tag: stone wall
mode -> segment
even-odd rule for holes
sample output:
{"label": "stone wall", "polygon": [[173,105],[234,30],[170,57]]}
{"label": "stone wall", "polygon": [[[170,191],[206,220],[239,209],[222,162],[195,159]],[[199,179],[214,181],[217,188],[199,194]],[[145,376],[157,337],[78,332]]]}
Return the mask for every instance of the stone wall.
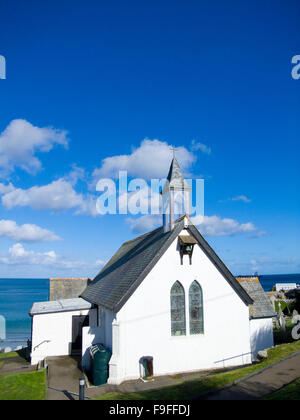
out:
{"label": "stone wall", "polygon": [[67,299],[78,298],[82,293],[91,281],[90,279],[86,278],[51,278],[50,281],[49,300],[52,301]]}

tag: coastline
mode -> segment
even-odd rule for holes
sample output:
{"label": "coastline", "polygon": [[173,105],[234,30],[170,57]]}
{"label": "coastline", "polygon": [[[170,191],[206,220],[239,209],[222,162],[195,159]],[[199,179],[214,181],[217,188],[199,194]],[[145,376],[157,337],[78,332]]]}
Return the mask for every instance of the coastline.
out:
{"label": "coastline", "polygon": [[[6,321],[6,332],[5,337],[0,337],[0,350],[9,347],[14,349],[20,346],[27,347],[27,340],[31,338],[31,320],[28,314],[31,307],[34,302],[44,301],[48,301],[49,297],[49,279],[14,279],[0,279],[0,316],[4,317]],[[300,274],[277,274],[275,275],[258,275],[260,281],[265,291],[270,291],[276,283],[293,283],[300,284]]]}

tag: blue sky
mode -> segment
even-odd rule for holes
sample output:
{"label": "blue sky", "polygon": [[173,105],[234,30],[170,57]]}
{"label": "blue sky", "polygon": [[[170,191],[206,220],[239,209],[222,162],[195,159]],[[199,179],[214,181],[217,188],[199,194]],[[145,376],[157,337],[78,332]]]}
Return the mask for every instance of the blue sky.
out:
{"label": "blue sky", "polygon": [[300,210],[299,187],[300,80],[291,78],[292,57],[300,53],[300,7],[298,1],[121,1],[84,1],[70,0],[46,2],[9,0],[0,2],[0,54],[6,58],[7,78],[0,83],[0,277],[94,276],[121,243],[156,225],[157,219],[111,215],[95,216],[96,178],[114,175],[117,168],[127,169],[130,176],[148,178],[167,175],[172,155],[169,146],[178,147],[178,159],[185,173],[195,178],[202,177],[205,182],[205,222],[201,229],[207,239],[234,274],[300,272]]}

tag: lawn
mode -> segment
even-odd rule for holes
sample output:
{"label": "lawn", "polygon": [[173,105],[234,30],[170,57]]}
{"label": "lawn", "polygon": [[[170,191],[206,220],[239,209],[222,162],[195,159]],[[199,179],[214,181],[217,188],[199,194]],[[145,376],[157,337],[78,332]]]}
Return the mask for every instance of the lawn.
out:
{"label": "lawn", "polygon": [[10,358],[18,356],[18,353],[14,352],[9,352],[11,353],[0,353],[0,360],[3,359]]}
{"label": "lawn", "polygon": [[22,349],[17,351],[6,353],[0,353],[0,360],[3,359],[11,358],[16,357],[21,357],[25,359],[26,359],[29,350],[27,349],[29,348],[24,348]]}
{"label": "lawn", "polygon": [[36,371],[27,373],[15,374],[0,376],[0,401],[7,400],[46,400],[46,370],[41,371]]}
{"label": "lawn", "polygon": [[264,400],[275,400],[288,401],[295,400],[300,401],[300,378],[297,379],[297,380],[286,386],[266,397]]}
{"label": "lawn", "polygon": [[279,306],[280,306],[282,311],[285,311],[286,309],[286,313],[290,314],[291,312],[291,308],[289,304],[283,301],[276,301],[275,304],[275,310],[278,314],[279,310]]}
{"label": "lawn", "polygon": [[230,371],[212,375],[199,379],[185,382],[181,381],[171,386],[159,389],[132,393],[108,393],[100,396],[96,399],[103,400],[172,400],[189,399],[194,397],[203,395],[209,392],[216,391],[225,386],[229,385],[235,381],[266,367],[300,350],[300,340],[295,342],[281,345],[270,349],[268,353],[268,359],[256,364],[246,367]]}

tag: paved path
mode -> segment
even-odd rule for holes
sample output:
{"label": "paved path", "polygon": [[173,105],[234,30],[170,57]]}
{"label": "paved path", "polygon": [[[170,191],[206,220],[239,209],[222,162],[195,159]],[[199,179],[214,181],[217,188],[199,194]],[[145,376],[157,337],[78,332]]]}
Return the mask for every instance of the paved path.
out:
{"label": "paved path", "polygon": [[268,395],[295,380],[300,377],[300,354],[298,354],[273,366],[237,384],[205,397],[199,399],[212,400],[255,400],[260,399]]}
{"label": "paved path", "polygon": [[22,357],[18,355],[10,357],[0,359],[0,375],[16,374],[28,372],[36,370],[36,368],[31,366],[29,362],[27,361]]}
{"label": "paved path", "polygon": [[[47,400],[78,400],[78,395],[79,380],[83,375],[83,374],[79,367],[79,358],[67,357],[51,357],[46,359],[49,367],[48,372],[48,383]],[[113,392],[127,393],[144,391],[173,385],[179,383],[183,380],[189,380],[198,379],[201,377],[207,376],[209,372],[202,372],[158,377],[152,382],[143,382],[139,380],[128,381],[124,382],[120,385],[112,385],[106,384],[99,387],[93,387],[86,389],[85,394],[86,398],[95,398],[106,393]]]}
{"label": "paved path", "polygon": [[[252,400],[259,399],[279,389],[300,377],[300,353],[271,367],[235,385],[204,397],[199,397],[199,399],[212,400]],[[47,397],[48,400],[78,400],[78,388],[79,378],[83,376],[79,366],[79,359],[70,357],[56,357],[47,359],[49,370],[49,375]],[[140,380],[123,382],[121,385],[105,385],[98,387],[86,389],[85,394],[87,398],[93,398],[109,392],[119,392],[124,393],[144,391],[148,390],[172,385],[187,380],[197,379],[201,377],[207,376],[208,372],[198,372],[198,373],[158,377],[152,382],[144,383]]]}
{"label": "paved path", "polygon": [[79,368],[79,359],[71,357],[51,357],[47,359],[47,363],[49,367],[48,372],[48,381],[47,400],[69,400],[78,399],[77,397],[71,394],[78,394],[79,380],[83,375]]}

